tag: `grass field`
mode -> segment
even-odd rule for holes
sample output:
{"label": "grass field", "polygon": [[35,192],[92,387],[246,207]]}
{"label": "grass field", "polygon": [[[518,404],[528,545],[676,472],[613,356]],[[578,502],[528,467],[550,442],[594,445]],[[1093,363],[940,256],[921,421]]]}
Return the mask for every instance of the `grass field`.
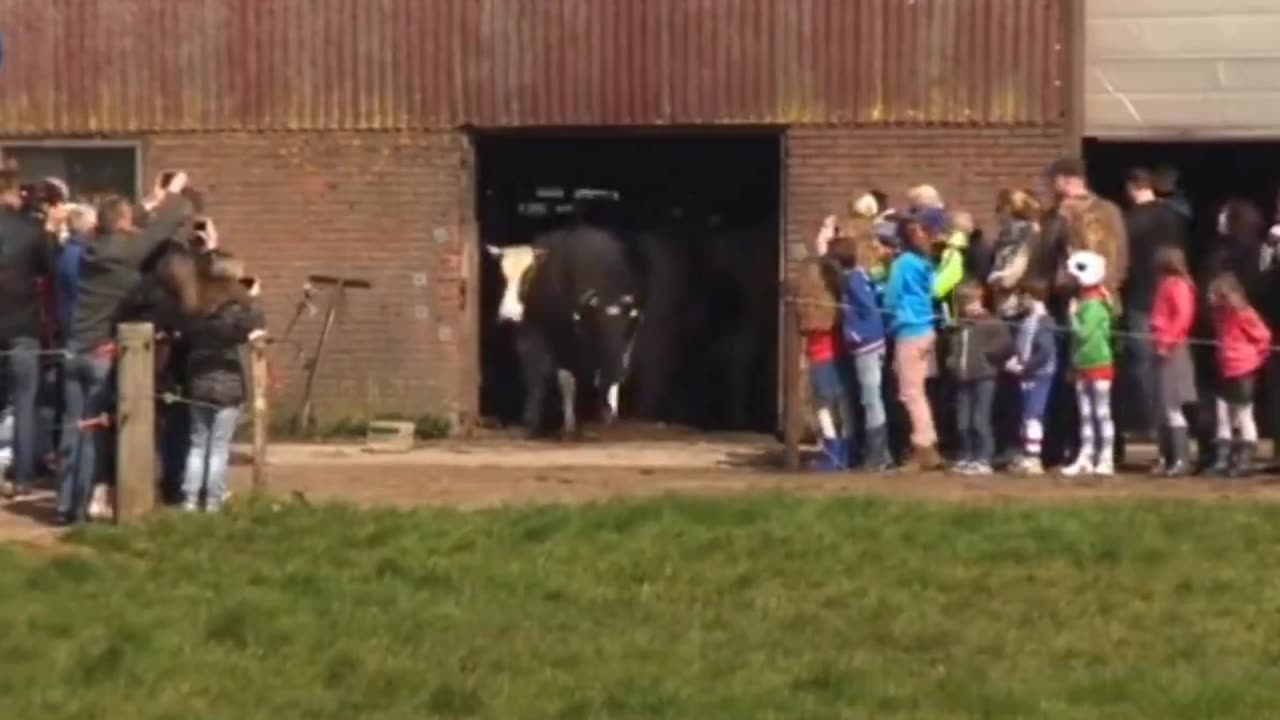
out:
{"label": "grass field", "polygon": [[449,511],[359,511],[343,508],[242,509],[224,518],[164,517],[135,532],[96,528],[72,539],[85,550],[48,556],[17,548],[0,549],[0,716],[8,718],[361,718],[686,718],[697,720],[772,718],[1263,718],[1280,716],[1280,507],[1230,503],[1096,504],[1067,507],[972,507],[766,496],[731,500],[661,500],[580,508],[515,509],[467,514]]}

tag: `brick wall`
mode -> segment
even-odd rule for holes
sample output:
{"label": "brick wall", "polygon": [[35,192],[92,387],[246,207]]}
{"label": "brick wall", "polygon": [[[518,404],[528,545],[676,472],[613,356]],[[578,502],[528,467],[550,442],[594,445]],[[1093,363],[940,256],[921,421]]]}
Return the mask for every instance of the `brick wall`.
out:
{"label": "brick wall", "polygon": [[[316,381],[316,411],[322,420],[389,412],[455,415],[474,411],[473,336],[463,301],[468,225],[473,206],[468,145],[460,133],[342,133],[218,134],[151,135],[143,146],[146,177],[168,168],[184,168],[203,191],[226,248],[243,257],[264,282],[264,301],[273,333],[282,334],[291,317],[308,274],[348,275],[372,281],[373,290],[350,290],[330,337]],[[296,410],[305,375],[297,350],[310,357],[321,328],[329,291],[321,288],[316,298],[322,313],[300,319],[290,339],[298,342],[275,347],[274,368],[281,383],[278,418]]]}
{"label": "brick wall", "polygon": [[926,182],[936,186],[950,206],[970,210],[984,227],[990,226],[997,191],[1004,186],[1036,187],[1043,168],[1063,151],[1064,137],[1060,129],[880,129],[796,128],[787,132],[788,163],[786,173],[788,257],[801,257],[825,215],[843,213],[851,196],[876,187],[887,193],[894,203],[902,203],[904,191],[913,185]]}

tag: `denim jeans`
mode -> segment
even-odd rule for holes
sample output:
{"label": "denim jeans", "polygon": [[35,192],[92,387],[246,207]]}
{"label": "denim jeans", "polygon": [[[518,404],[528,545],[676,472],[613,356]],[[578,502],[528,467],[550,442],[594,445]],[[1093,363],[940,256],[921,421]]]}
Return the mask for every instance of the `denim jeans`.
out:
{"label": "denim jeans", "polygon": [[226,489],[226,479],[232,440],[237,424],[239,407],[215,408],[192,405],[190,411],[191,425],[190,446],[183,485],[184,505],[198,508],[201,490],[204,490],[205,506],[207,510],[215,511],[221,507]]}
{"label": "denim jeans", "polygon": [[1151,327],[1151,313],[1146,311],[1128,309],[1125,316],[1125,331],[1131,334],[1126,337],[1124,343],[1125,356],[1124,360],[1129,388],[1121,388],[1121,399],[1129,408],[1123,419],[1130,421],[1130,427],[1144,433],[1152,431],[1155,425],[1153,420],[1157,402],[1155,398],[1155,377],[1154,348],[1150,337]]}
{"label": "denim jeans", "polygon": [[61,479],[57,505],[58,512],[65,518],[78,521],[84,519],[94,480],[109,453],[108,443],[112,433],[100,427],[77,431],[76,425],[78,421],[111,411],[114,398],[114,362],[110,356],[73,352],[66,359],[64,377],[64,409],[61,445]]}
{"label": "denim jeans", "polygon": [[14,431],[13,446],[14,478],[18,483],[27,484],[33,481],[36,471],[38,447],[38,434],[37,401],[40,382],[39,352],[40,345],[38,340],[28,337],[14,338],[9,347],[11,353],[8,358],[8,385],[14,413]]}
{"label": "denim jeans", "polygon": [[994,456],[995,444],[992,426],[992,410],[996,387],[995,378],[984,378],[959,383],[956,394],[957,427],[961,448],[961,459],[989,464]]}
{"label": "denim jeans", "polygon": [[865,428],[871,429],[883,427],[887,422],[886,410],[883,397],[882,384],[886,352],[883,348],[870,352],[854,355],[854,363],[859,392],[860,403],[863,411]]}

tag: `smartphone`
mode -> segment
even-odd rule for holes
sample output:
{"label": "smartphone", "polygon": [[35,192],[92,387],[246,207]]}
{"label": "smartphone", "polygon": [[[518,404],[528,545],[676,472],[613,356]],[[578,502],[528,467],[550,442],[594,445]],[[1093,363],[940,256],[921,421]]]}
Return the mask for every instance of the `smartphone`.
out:
{"label": "smartphone", "polygon": [[206,232],[208,229],[208,220],[197,220],[193,225],[193,230],[196,232]]}
{"label": "smartphone", "polygon": [[166,171],[161,174],[160,179],[160,188],[167,188],[170,184],[176,175],[176,172],[172,171]]}

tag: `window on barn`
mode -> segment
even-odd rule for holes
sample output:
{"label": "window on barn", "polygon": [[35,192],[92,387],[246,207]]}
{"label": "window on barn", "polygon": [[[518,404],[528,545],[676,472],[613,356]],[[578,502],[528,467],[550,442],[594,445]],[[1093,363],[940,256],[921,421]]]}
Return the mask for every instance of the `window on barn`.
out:
{"label": "window on barn", "polygon": [[59,177],[67,183],[73,200],[95,201],[108,194],[119,194],[136,200],[139,193],[139,157],[137,145],[64,145],[43,144],[0,144],[0,156],[6,166],[15,165],[23,182],[33,182],[45,177]]}

